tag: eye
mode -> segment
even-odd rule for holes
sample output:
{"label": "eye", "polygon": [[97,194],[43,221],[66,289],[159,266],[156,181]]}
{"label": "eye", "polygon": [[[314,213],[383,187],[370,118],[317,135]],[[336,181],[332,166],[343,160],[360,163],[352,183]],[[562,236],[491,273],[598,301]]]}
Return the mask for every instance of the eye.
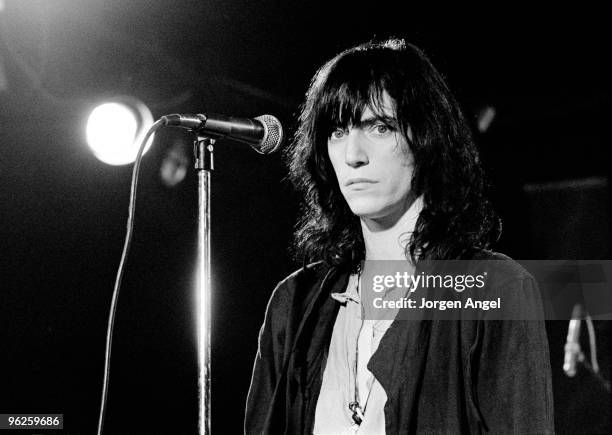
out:
{"label": "eye", "polygon": [[329,140],[333,141],[337,141],[342,139],[346,134],[346,132],[344,129],[338,128],[333,131],[332,132],[329,137]]}
{"label": "eye", "polygon": [[390,129],[387,125],[383,124],[379,124],[374,127],[375,132],[379,134],[383,135],[389,131]]}
{"label": "eye", "polygon": [[387,124],[380,122],[373,124],[369,130],[369,133],[374,136],[377,137],[381,138],[386,137],[393,134],[395,130],[390,126]]}

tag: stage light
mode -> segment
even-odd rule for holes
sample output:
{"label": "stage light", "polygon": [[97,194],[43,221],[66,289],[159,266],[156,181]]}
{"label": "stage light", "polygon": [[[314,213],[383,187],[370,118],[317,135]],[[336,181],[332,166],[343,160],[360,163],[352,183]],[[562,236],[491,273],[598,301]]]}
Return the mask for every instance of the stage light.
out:
{"label": "stage light", "polygon": [[[93,109],[88,118],[86,129],[87,142],[96,157],[103,162],[112,165],[122,165],[131,163],[135,160],[139,145],[147,130],[153,123],[153,117],[149,109],[141,102],[132,98],[123,97],[99,105]],[[153,138],[152,136],[146,145],[145,152],[150,148]]]}

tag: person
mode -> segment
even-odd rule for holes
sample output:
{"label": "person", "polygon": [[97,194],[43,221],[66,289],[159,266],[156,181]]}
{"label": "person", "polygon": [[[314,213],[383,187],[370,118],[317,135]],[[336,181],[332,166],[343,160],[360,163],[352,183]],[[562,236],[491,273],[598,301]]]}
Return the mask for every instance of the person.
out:
{"label": "person", "polygon": [[267,306],[246,403],[245,433],[250,434],[493,433],[553,433],[552,390],[548,350],[543,320],[429,319],[402,321],[398,314],[383,320],[365,319],[361,280],[369,263],[379,261],[401,261],[414,273],[425,260],[504,260],[503,272],[485,288],[490,293],[502,287],[517,297],[538,294],[532,276],[509,258],[489,250],[502,228],[485,194],[486,183],[470,129],[445,82],[421,50],[403,40],[393,39],[380,42],[369,42],[343,51],[317,71],[307,92],[294,142],[286,151],[290,178],[303,197],[303,209],[295,234],[294,251],[305,265],[277,285]]}

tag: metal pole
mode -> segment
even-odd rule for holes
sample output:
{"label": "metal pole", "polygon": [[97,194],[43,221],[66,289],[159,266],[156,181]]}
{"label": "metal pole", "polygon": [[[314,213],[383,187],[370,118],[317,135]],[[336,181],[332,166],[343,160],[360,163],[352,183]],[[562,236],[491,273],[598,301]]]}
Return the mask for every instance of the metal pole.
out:
{"label": "metal pole", "polygon": [[210,215],[211,217],[210,197],[211,172],[213,168],[213,140],[206,138],[196,138],[194,145],[194,150],[196,157],[195,166],[198,178],[198,223],[197,302],[198,372],[199,394],[199,435],[211,435],[211,289]]}

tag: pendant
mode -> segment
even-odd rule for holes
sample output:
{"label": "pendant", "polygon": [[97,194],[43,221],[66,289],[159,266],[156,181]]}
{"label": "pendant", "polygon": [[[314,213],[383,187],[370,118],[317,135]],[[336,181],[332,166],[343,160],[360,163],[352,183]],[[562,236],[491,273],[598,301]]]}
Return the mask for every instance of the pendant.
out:
{"label": "pendant", "polygon": [[353,421],[358,425],[362,423],[364,415],[362,410],[358,402],[354,401],[355,402],[350,402],[348,406],[351,412],[352,411],[353,412],[352,417]]}

